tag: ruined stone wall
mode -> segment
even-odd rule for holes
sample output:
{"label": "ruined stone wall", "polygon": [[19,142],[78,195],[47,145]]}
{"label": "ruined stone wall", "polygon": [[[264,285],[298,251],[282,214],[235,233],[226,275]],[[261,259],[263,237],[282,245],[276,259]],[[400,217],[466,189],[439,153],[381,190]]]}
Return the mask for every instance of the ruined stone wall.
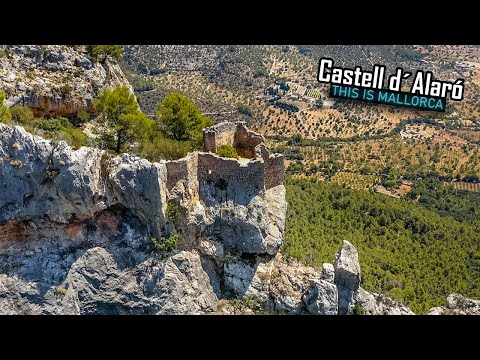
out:
{"label": "ruined stone wall", "polygon": [[169,191],[176,185],[178,181],[183,180],[187,181],[189,187],[196,187],[197,179],[198,153],[195,152],[190,154],[186,157],[178,160],[166,162],[167,172],[167,188]]}
{"label": "ruined stone wall", "polygon": [[247,199],[259,194],[265,190],[265,173],[264,164],[261,159],[256,160],[252,160],[245,165],[241,165],[238,161],[234,159],[222,158],[209,153],[198,153],[198,181],[200,187],[208,185],[216,187],[220,191],[225,191],[234,193],[238,196],[235,200],[241,203],[245,202]]}
{"label": "ruined stone wall", "polygon": [[248,130],[243,121],[235,123],[224,122],[204,130],[204,151],[216,153],[219,146],[226,145],[232,145],[237,151],[240,157],[249,158],[255,158],[255,147],[265,141],[262,135],[252,131]]}
{"label": "ruined stone wall", "polygon": [[[204,151],[215,153],[218,147],[222,145],[228,144],[233,146],[241,157],[251,159],[263,159],[264,173],[264,178],[255,180],[251,179],[248,181],[253,182],[260,181],[268,189],[283,184],[284,178],[284,156],[280,154],[270,154],[264,144],[264,139],[262,135],[252,131],[248,130],[243,122],[231,123],[225,122],[216,125],[204,130]],[[224,167],[226,163],[222,162],[215,165]],[[244,173],[249,174],[243,169],[237,169]],[[233,160],[229,160],[233,165],[237,162]],[[208,158],[208,162],[214,162]],[[216,157],[215,163],[219,161]],[[222,174],[225,169],[222,168]],[[208,165],[212,168],[215,167]]]}
{"label": "ruined stone wall", "polygon": [[186,158],[182,158],[182,159],[174,161],[170,161],[166,162],[167,172],[167,189],[170,191],[176,184],[179,180],[186,179],[188,174],[187,167],[187,163]]}
{"label": "ruined stone wall", "polygon": [[264,142],[263,136],[255,132],[248,130],[243,123],[239,123],[236,128],[235,135],[234,133],[233,147],[236,149],[239,156],[246,158],[254,158],[256,154],[255,153],[255,147],[260,144]]}
{"label": "ruined stone wall", "polygon": [[209,152],[216,153],[217,149],[219,146],[228,144],[233,145],[237,124],[229,122],[224,122],[203,130],[204,136],[204,151]]}
{"label": "ruined stone wall", "polygon": [[265,164],[265,187],[267,190],[273,187],[283,184],[284,180],[284,159],[285,159],[283,154],[270,154],[263,143],[257,147],[259,154],[263,159]]}
{"label": "ruined stone wall", "polygon": [[[214,312],[218,298],[253,294],[263,301],[269,298],[271,265],[284,239],[286,209],[285,186],[266,187],[278,182],[278,178],[267,174],[277,156],[270,157],[268,152],[261,144],[256,146],[253,159],[228,159],[211,153],[195,152],[180,160],[152,162],[131,155],[111,156],[102,150],[85,147],[73,151],[64,141],[56,144],[28,133],[21,127],[13,128],[0,124],[0,180],[0,237],[0,314],[20,313],[71,314],[181,314]],[[155,237],[160,245],[169,235],[177,235],[177,252],[159,256],[150,238]],[[255,133],[239,130],[237,136],[249,149],[259,138]],[[92,293],[92,281],[100,286]],[[173,216],[175,211],[173,204],[178,205],[178,216]]]}

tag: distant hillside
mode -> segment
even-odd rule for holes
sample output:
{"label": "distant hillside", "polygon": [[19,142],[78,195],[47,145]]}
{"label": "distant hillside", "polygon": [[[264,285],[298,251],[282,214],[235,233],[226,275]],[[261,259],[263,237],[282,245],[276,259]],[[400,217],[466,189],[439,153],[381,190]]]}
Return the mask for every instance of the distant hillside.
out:
{"label": "distant hillside", "polygon": [[[349,101],[337,101],[331,109],[318,110],[303,98],[303,94],[312,94],[324,100],[328,98],[329,85],[319,84],[316,78],[319,57],[332,57],[337,65],[369,68],[375,64],[387,65],[387,71],[393,71],[399,66],[411,71],[420,69],[433,71],[436,77],[446,80],[465,79],[465,100],[460,103],[450,101],[446,114],[425,114],[442,122],[447,118],[449,122],[456,127],[475,126],[480,123],[480,110],[477,97],[480,92],[479,49],[472,46],[449,47],[445,46],[356,45],[135,45],[124,46],[123,67],[139,81],[138,89],[159,89],[166,92],[180,91],[198,103],[202,111],[209,112],[209,106],[203,107],[202,103],[213,104],[214,107],[235,110],[239,104],[248,105],[251,109],[251,122],[255,129],[267,135],[293,136],[298,133],[307,138],[327,137],[334,138],[349,138],[355,135],[370,137],[390,133],[403,120],[412,120],[422,115],[417,112],[406,109],[396,109],[391,107],[361,104]],[[298,112],[287,111],[268,102],[264,89],[289,81],[300,85],[302,91],[289,93],[286,100],[298,108]],[[158,103],[157,98],[152,99],[153,93],[143,93],[144,103]],[[228,120],[241,119],[234,115],[228,114]]]}

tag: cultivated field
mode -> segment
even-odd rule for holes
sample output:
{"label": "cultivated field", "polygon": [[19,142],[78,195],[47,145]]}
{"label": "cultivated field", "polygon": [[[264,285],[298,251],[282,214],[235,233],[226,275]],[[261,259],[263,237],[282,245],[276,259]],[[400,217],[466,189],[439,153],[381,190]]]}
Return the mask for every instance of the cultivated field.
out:
{"label": "cultivated field", "polygon": [[364,190],[368,190],[380,181],[380,177],[375,175],[362,175],[357,173],[338,171],[334,176],[330,178],[330,182],[334,182],[342,185],[346,187],[351,189]]}
{"label": "cultivated field", "polygon": [[480,183],[460,182],[444,182],[443,184],[448,186],[452,186],[454,188],[458,190],[464,190],[476,192],[480,192]]}

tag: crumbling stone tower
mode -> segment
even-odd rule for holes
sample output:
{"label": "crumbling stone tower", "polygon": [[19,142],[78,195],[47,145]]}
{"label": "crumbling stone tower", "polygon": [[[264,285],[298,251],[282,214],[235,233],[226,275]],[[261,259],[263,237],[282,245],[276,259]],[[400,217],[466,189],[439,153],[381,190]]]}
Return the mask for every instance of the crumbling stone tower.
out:
{"label": "crumbling stone tower", "polygon": [[230,145],[235,148],[240,157],[248,159],[262,159],[264,163],[264,184],[266,189],[282,184],[284,179],[284,156],[280,154],[276,154],[270,155],[264,144],[264,138],[261,134],[248,130],[244,122],[223,122],[211,127],[204,129],[204,152],[216,153],[218,148],[223,145]]}
{"label": "crumbling stone tower", "polygon": [[[186,248],[196,246],[199,240],[204,244],[206,239],[217,248],[222,248],[221,252],[230,252],[275,255],[283,241],[284,226],[286,209],[284,179],[284,156],[280,154],[270,154],[264,144],[263,136],[247,129],[243,122],[231,123],[224,122],[204,130],[204,151],[192,153],[180,160],[166,162],[167,172],[166,186],[170,199],[178,202],[189,216],[180,220],[179,229],[192,229],[183,233],[183,243]],[[241,159],[225,158],[216,154],[217,149],[223,145],[232,145],[239,155]]]}

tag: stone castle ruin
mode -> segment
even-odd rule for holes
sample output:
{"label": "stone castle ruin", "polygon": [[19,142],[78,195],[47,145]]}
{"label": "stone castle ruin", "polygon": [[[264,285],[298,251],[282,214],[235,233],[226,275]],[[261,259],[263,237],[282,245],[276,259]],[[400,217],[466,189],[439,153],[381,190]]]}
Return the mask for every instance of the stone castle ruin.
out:
{"label": "stone castle ruin", "polygon": [[[229,184],[234,184],[236,193],[232,194],[236,200],[242,202],[242,195],[247,196],[256,194],[282,184],[284,179],[284,156],[280,154],[270,154],[264,144],[263,136],[255,132],[248,130],[243,122],[230,123],[224,122],[211,127],[204,130],[204,152],[195,152],[186,157],[179,160],[166,162],[167,170],[167,187],[170,191],[179,180],[186,179],[192,185],[203,183],[214,184],[220,189],[226,190]],[[221,157],[215,154],[220,145],[233,145],[242,160]]]}
{"label": "stone castle ruin", "polygon": [[[346,241],[334,264],[327,264],[321,277],[314,269],[290,265],[278,252],[283,241],[287,206],[285,198],[283,155],[268,153],[262,136],[247,129],[243,123],[222,123],[204,130],[204,151],[190,153],[187,157],[174,161],[151,162],[128,154],[113,157],[103,150],[85,147],[73,151],[65,142],[55,143],[29,133],[19,126],[13,128],[0,124],[0,304],[0,314],[203,314],[219,311],[225,299],[251,297],[262,303],[265,310],[280,313],[342,314],[352,312],[355,304],[360,303],[370,313],[412,313],[408,308],[384,301],[376,294],[371,294],[360,288],[360,271],[356,249]],[[231,144],[240,155],[240,159],[224,158],[216,154],[218,146]],[[156,246],[176,234],[175,250],[166,252]],[[312,279],[309,286],[305,279]]]}
{"label": "stone castle ruin", "polygon": [[[187,232],[192,236],[183,239],[186,246],[192,245],[200,238],[207,238],[230,249],[248,253],[273,253],[277,251],[283,239],[284,219],[284,211],[273,210],[269,211],[268,198],[278,196],[280,202],[284,204],[284,156],[280,154],[270,154],[264,144],[263,136],[247,129],[243,122],[231,123],[224,122],[204,130],[204,151],[191,153],[186,157],[179,160],[166,162],[167,172],[166,185],[170,198],[177,202],[185,209],[185,213],[196,214],[197,219],[184,219],[183,227],[188,227],[188,224],[198,223],[199,213],[203,218],[203,222],[208,226]],[[241,159],[224,158],[216,155],[217,148],[226,144],[234,146]]]}
{"label": "stone castle ruin", "polygon": [[[192,152],[184,158],[174,161],[162,161],[155,163],[126,154],[114,157],[102,150],[84,147],[74,150],[62,141],[56,146],[47,140],[30,134],[20,127],[12,128],[0,126],[0,158],[4,160],[0,170],[0,181],[4,186],[0,204],[0,225],[11,220],[33,222],[42,217],[61,224],[78,224],[97,217],[100,212],[119,208],[127,209],[148,227],[149,233],[158,238],[178,233],[181,248],[193,248],[205,239],[242,253],[275,253],[283,241],[284,219],[286,208],[285,199],[283,154],[268,154],[261,135],[247,129],[244,123],[221,123],[204,130],[204,152]],[[231,144],[241,156],[240,160],[221,157],[215,154],[218,147],[225,144]],[[179,221],[172,221],[168,215],[169,206],[174,202],[179,210]],[[21,231],[27,238],[36,231]],[[57,170],[53,173],[48,171],[52,166]]]}
{"label": "stone castle ruin", "polygon": [[[257,281],[255,277],[257,267],[271,264],[283,241],[286,211],[283,158],[281,154],[269,154],[260,135],[247,129],[244,123],[221,123],[205,130],[204,151],[194,152],[179,160],[152,162],[127,154],[113,156],[103,150],[86,147],[75,150],[62,141],[57,144],[29,133],[19,126],[13,128],[0,124],[0,227],[0,263],[5,264],[0,271],[0,278],[6,274],[14,283],[5,312],[63,312],[102,313],[106,311],[132,313],[206,312],[216,308],[216,300],[226,295],[243,296]],[[77,291],[90,286],[83,274],[85,259],[91,268],[101,268],[107,260],[107,270],[128,277],[133,299],[140,299],[131,306],[102,308],[104,303],[119,303],[118,299],[108,298],[118,290],[96,291],[84,302],[76,298]],[[35,304],[25,303],[24,308],[18,309],[18,295],[29,280],[50,291]],[[159,265],[153,242],[162,243],[175,235],[175,255]],[[240,159],[224,158],[215,153],[218,147],[225,144],[231,144],[240,155]],[[66,295],[62,303],[55,303],[57,287]],[[188,297],[188,306],[180,305],[185,298],[182,291],[198,295]],[[189,286],[200,282],[201,286],[192,291]],[[166,296],[165,289],[175,289],[171,295]],[[198,297],[198,310],[191,305]],[[102,278],[99,283],[109,282],[110,277]],[[197,281],[187,280],[198,275]]]}
{"label": "stone castle ruin", "polygon": [[255,157],[255,147],[263,143],[264,141],[263,136],[257,133],[248,130],[245,126],[243,122],[232,123],[230,122],[224,122],[203,130],[204,132],[204,151],[209,152],[216,153],[219,147],[223,145],[232,145],[237,151],[240,157],[251,159]]}
{"label": "stone castle ruin", "polygon": [[220,146],[225,145],[232,145],[238,153],[240,157],[253,160],[263,161],[263,183],[267,189],[283,184],[284,176],[284,156],[280,154],[269,154],[264,144],[264,139],[262,135],[252,131],[248,130],[243,122],[230,123],[224,122],[211,127],[204,130],[204,151],[215,153]]}

